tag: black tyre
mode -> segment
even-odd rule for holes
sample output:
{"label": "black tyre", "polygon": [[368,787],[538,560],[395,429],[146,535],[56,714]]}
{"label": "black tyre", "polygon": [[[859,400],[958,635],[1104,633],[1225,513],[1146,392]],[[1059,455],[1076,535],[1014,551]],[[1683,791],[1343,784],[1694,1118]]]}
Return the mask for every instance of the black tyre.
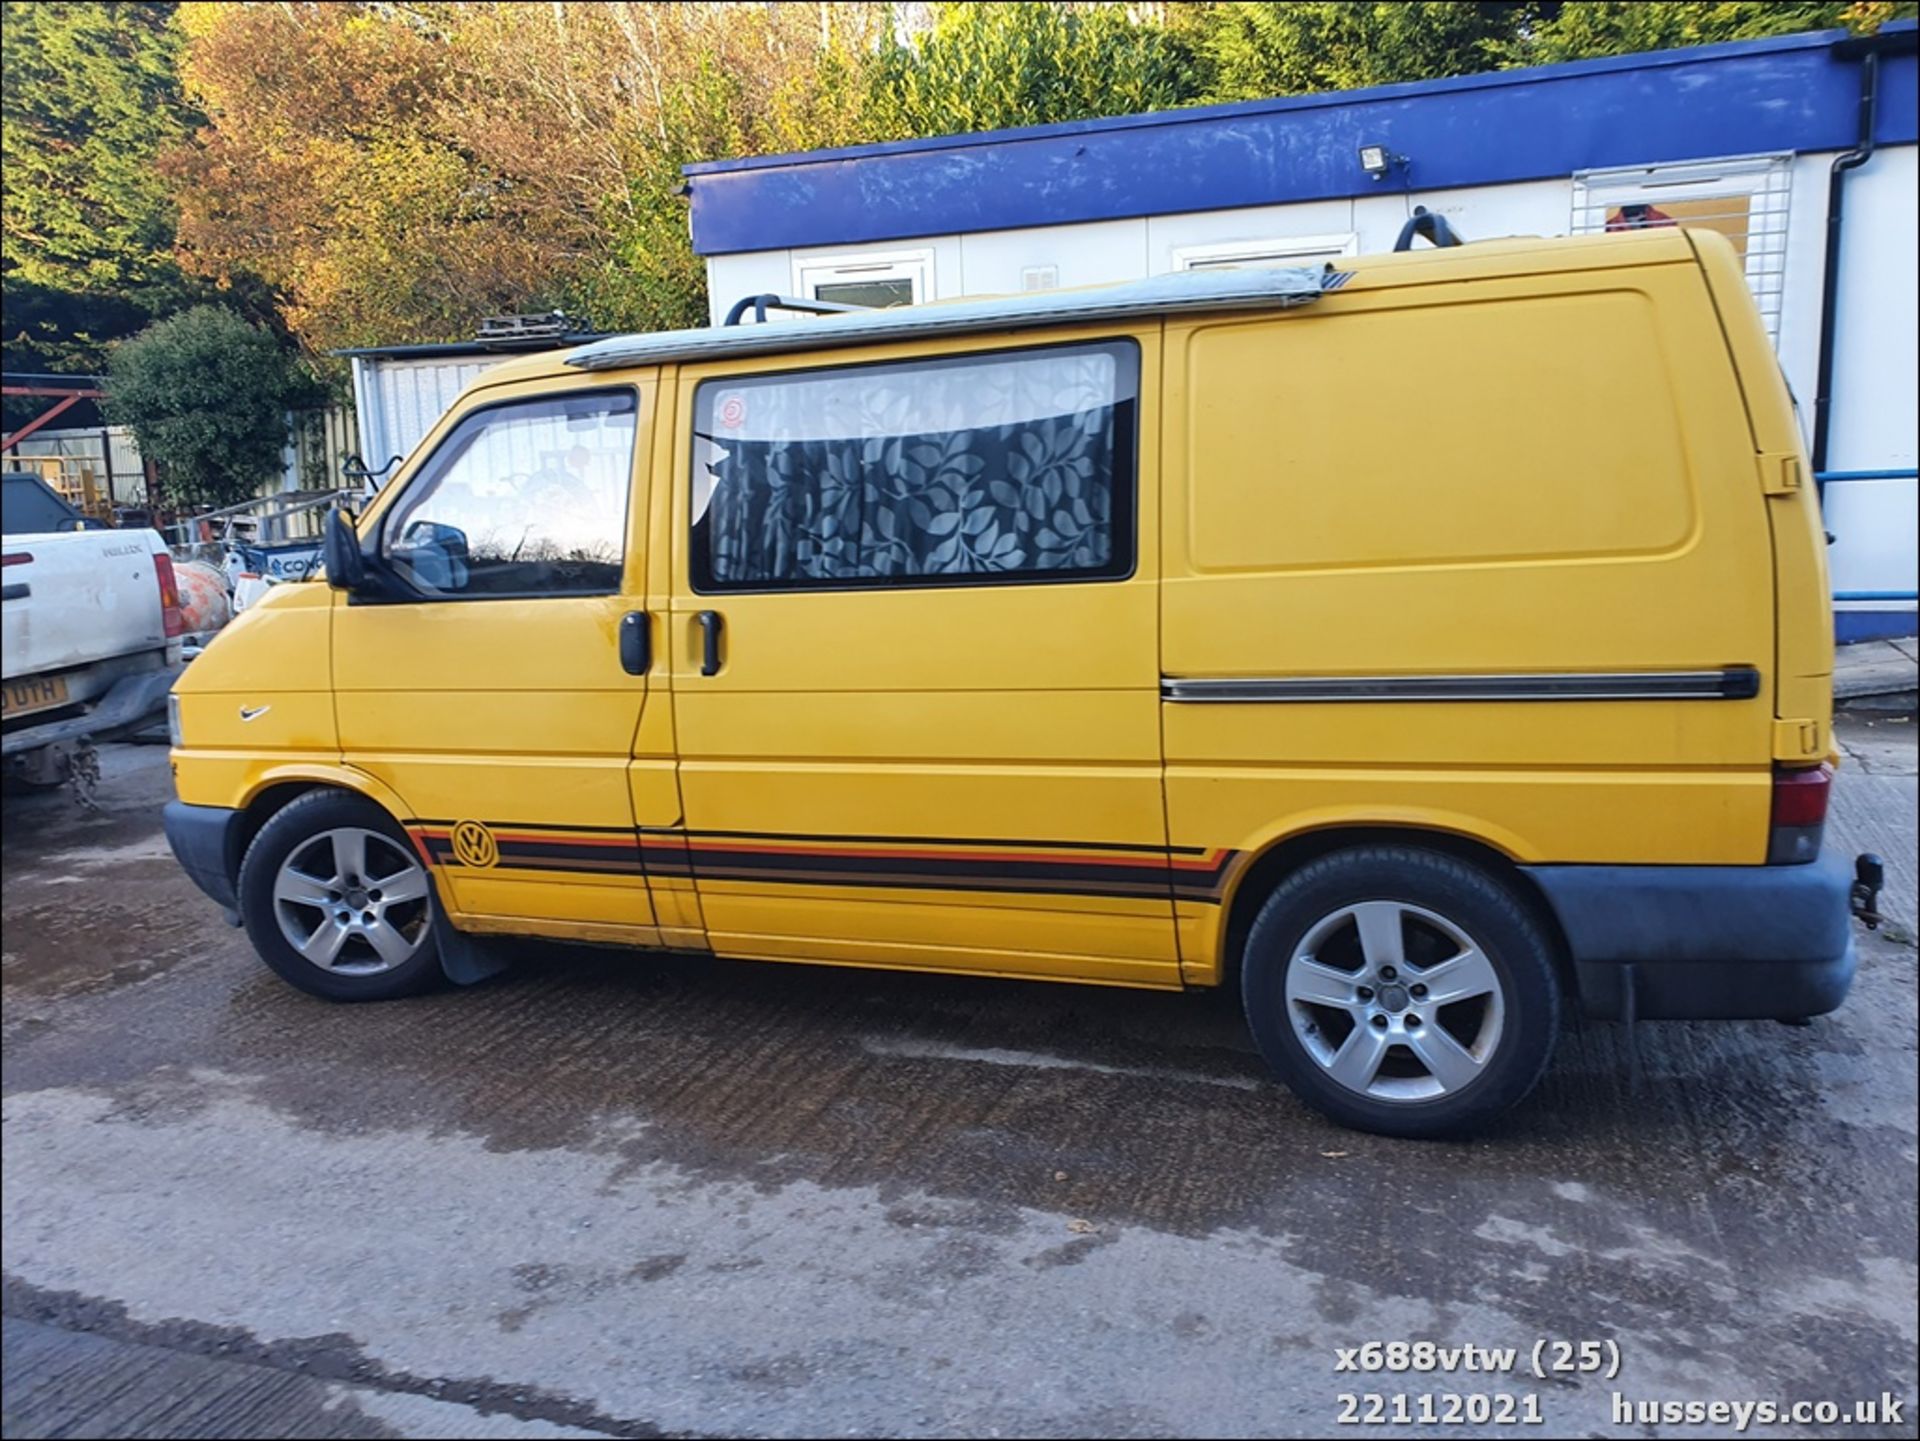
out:
{"label": "black tyre", "polygon": [[285,980],[310,994],[337,1001],[383,1000],[416,993],[438,984],[443,979],[434,932],[436,902],[431,878],[402,829],[374,803],[342,791],[320,790],[301,795],[270,818],[247,847],[238,876],[239,909],[250,939],[265,962]]}
{"label": "black tyre", "polygon": [[1551,939],[1523,902],[1493,875],[1461,860],[1410,846],[1375,845],[1329,854],[1294,872],[1264,903],[1248,936],[1242,971],[1243,998],[1252,1035],[1270,1065],[1304,1101],[1339,1123],[1358,1129],[1402,1137],[1433,1137],[1471,1132],[1505,1111],[1532,1090],[1547,1064],[1559,1030],[1561,995]]}

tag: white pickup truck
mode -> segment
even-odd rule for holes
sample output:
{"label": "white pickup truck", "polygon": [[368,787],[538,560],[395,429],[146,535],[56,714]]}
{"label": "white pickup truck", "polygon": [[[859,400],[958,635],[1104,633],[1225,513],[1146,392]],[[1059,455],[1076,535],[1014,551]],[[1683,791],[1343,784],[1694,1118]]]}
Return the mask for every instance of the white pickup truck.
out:
{"label": "white pickup truck", "polygon": [[8,782],[47,786],[72,777],[84,799],[94,770],[91,742],[136,726],[160,712],[181,665],[182,616],[170,553],[156,531],[92,528],[36,476],[17,472],[5,474],[0,540],[0,765]]}

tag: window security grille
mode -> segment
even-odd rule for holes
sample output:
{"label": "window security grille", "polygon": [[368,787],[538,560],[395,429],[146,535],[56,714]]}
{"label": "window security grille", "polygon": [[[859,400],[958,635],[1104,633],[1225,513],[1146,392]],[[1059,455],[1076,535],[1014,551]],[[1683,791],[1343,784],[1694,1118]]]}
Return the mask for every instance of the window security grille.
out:
{"label": "window security grille", "polygon": [[1574,177],[1570,230],[1573,235],[1670,225],[1713,229],[1727,236],[1744,261],[1747,278],[1771,339],[1777,347],[1785,283],[1792,156],[1768,155],[1578,172]]}

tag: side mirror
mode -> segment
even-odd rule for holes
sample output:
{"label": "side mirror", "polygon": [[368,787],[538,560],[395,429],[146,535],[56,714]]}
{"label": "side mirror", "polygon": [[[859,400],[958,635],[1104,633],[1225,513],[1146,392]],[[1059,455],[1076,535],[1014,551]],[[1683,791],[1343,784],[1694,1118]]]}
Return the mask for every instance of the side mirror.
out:
{"label": "side mirror", "polygon": [[344,508],[336,507],[328,513],[323,540],[322,555],[327,581],[332,588],[351,592],[360,587],[366,579],[366,565],[357,534],[350,518]]}

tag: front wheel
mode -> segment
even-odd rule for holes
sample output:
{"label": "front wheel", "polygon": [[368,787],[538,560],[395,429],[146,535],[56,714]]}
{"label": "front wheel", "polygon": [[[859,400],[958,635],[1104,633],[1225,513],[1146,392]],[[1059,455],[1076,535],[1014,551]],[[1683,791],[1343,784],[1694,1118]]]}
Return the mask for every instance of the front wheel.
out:
{"label": "front wheel", "polygon": [[1560,991],[1550,938],[1520,900],[1493,876],[1461,860],[1411,847],[1371,846],[1327,855],[1291,875],[1265,902],[1248,937],[1241,982],[1250,1028],[1266,1060],[1301,1098],[1331,1118],[1354,1128],[1396,1136],[1430,1137],[1467,1132],[1488,1122],[1530,1092],[1545,1068],[1559,1028]]}
{"label": "front wheel", "polygon": [[435,903],[431,878],[403,832],[378,806],[356,795],[323,789],[298,797],[269,819],[246,850],[238,877],[239,908],[250,939],[265,962],[287,982],[318,997],[346,1001],[388,999],[424,990],[440,981],[441,971],[433,927]]}

